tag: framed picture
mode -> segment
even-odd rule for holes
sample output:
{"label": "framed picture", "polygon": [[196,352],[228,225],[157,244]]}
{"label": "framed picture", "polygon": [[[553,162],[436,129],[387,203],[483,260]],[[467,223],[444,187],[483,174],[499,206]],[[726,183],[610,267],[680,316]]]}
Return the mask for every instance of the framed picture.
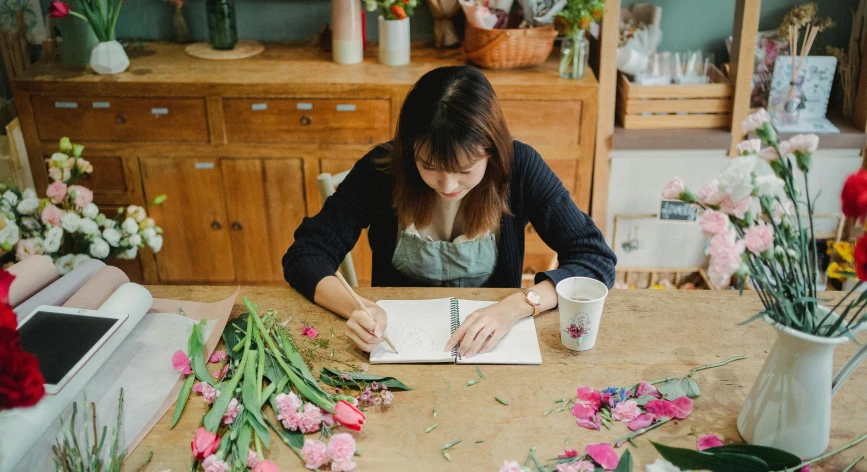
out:
{"label": "framed picture", "polygon": [[[804,95],[804,107],[800,112],[800,121],[805,122],[824,120],[827,110],[835,73],[837,61],[836,57],[830,56],[807,56],[799,77],[795,81],[800,85]],[[781,96],[789,92],[792,73],[792,56],[778,56],[774,69],[769,102],[769,112],[773,115],[775,106]]]}

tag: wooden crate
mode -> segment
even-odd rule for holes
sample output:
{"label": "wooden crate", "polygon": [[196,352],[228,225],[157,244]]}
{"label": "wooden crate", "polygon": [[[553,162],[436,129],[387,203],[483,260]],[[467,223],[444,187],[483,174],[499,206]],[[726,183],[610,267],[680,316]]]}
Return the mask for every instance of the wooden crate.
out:
{"label": "wooden crate", "polygon": [[716,67],[712,66],[709,73],[712,83],[699,85],[676,85],[646,86],[638,85],[630,81],[625,74],[619,73],[618,86],[617,115],[623,127],[629,129],[713,128],[728,128],[731,123],[732,100],[734,88],[730,80]]}

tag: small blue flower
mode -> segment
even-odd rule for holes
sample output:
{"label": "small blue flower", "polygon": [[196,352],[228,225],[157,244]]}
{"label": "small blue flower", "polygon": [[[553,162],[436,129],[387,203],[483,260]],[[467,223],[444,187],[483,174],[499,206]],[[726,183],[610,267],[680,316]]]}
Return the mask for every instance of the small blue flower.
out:
{"label": "small blue flower", "polygon": [[608,387],[601,392],[613,395],[617,393],[618,389],[617,387]]}

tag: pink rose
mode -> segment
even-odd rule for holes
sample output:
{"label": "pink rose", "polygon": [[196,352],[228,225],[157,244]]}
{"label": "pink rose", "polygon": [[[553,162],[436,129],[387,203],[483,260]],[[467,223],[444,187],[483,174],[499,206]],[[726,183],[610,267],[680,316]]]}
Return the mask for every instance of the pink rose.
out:
{"label": "pink rose", "polygon": [[253,468],[253,472],[280,472],[278,467],[275,463],[265,460],[260,462]]}
{"label": "pink rose", "polygon": [[311,433],[319,430],[322,422],[322,410],[317,406],[311,403],[305,403],[305,409],[300,420],[300,430],[304,433]]}
{"label": "pink rose", "polygon": [[240,406],[237,398],[232,398],[224,414],[223,413],[222,421],[224,425],[232,424],[237,417],[240,412]]}
{"label": "pink rose", "polygon": [[679,199],[680,194],[684,191],[684,185],[683,181],[679,177],[675,177],[666,184],[663,190],[662,194],[662,198],[670,200],[675,200]]}
{"label": "pink rose", "polygon": [[704,234],[709,237],[723,232],[727,232],[729,225],[729,219],[728,215],[722,212],[713,210],[705,210],[701,217],[701,228]]}
{"label": "pink rose", "polygon": [[573,406],[572,415],[577,418],[590,419],[596,414],[600,407],[601,403],[601,396],[599,391],[587,386],[582,386],[577,389],[577,397]]}
{"label": "pink rose", "polygon": [[172,364],[174,369],[185,375],[192,374],[193,372],[191,368],[190,361],[188,357],[182,350],[177,350],[173,355],[171,359]]}
{"label": "pink rose", "polygon": [[204,459],[202,463],[203,468],[205,472],[226,472],[229,467],[227,463],[221,460],[212,454]]}
{"label": "pink rose", "polygon": [[56,226],[60,224],[60,220],[63,214],[62,210],[52,204],[48,204],[43,210],[41,217],[44,224]]}
{"label": "pink rose", "polygon": [[719,205],[724,195],[724,194],[719,191],[719,181],[715,179],[698,191],[697,198],[700,202],[706,205]]}
{"label": "pink rose", "polygon": [[747,249],[754,254],[758,255],[773,247],[774,235],[773,230],[769,225],[761,224],[752,227],[747,230],[744,240]]}
{"label": "pink rose", "polygon": [[354,454],[356,447],[355,439],[348,433],[339,433],[332,436],[326,450],[328,457],[335,461],[350,461]]}
{"label": "pink rose", "polygon": [[500,472],[521,472],[521,466],[517,462],[513,461],[504,461],[504,462],[499,471]]}
{"label": "pink rose", "polygon": [[324,465],[328,460],[326,453],[326,445],[319,440],[311,439],[306,439],[300,453],[306,465],[307,469],[314,470]]}
{"label": "pink rose", "polygon": [[698,437],[697,442],[697,451],[703,451],[710,448],[716,447],[723,446],[723,444],[719,437],[715,435],[707,435]]}
{"label": "pink rose", "polygon": [[586,446],[585,451],[592,459],[606,470],[612,470],[616,468],[619,462],[619,458],[611,445],[607,443],[600,443]]}
{"label": "pink rose", "polygon": [[630,400],[618,403],[616,407],[612,411],[612,417],[616,420],[624,422],[630,422],[639,416],[641,412],[637,403],[633,400]]}
{"label": "pink rose", "polygon": [[649,426],[656,420],[656,416],[651,413],[643,413],[636,418],[628,424],[628,428],[632,431],[636,431],[645,428]]}
{"label": "pink rose", "polygon": [[51,184],[47,187],[46,194],[52,203],[56,204],[60,204],[63,200],[67,193],[67,185],[60,181],[56,181]]}
{"label": "pink rose", "polygon": [[72,199],[74,198],[73,202],[76,207],[81,208],[86,206],[91,203],[93,199],[93,195],[92,191],[82,186],[77,185],[73,185],[68,187],[68,193]]}

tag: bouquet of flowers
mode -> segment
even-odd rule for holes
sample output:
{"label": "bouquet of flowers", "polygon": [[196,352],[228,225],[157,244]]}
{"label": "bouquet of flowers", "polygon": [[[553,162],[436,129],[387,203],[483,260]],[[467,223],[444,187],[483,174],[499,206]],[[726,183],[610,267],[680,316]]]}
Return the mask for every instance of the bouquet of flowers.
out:
{"label": "bouquet of flowers", "polygon": [[[708,273],[713,283],[719,286],[727,286],[733,274],[738,278],[742,290],[744,280],[749,277],[765,308],[748,321],[767,316],[775,322],[808,334],[829,337],[847,335],[866,319],[861,314],[867,304],[867,293],[846,304],[838,316],[831,315],[849,299],[851,292],[832,309],[821,306],[817,291],[817,276],[820,271],[813,224],[814,206],[807,177],[813,164],[813,155],[818,145],[818,137],[814,135],[798,135],[781,142],[766,110],[761,109],[742,122],[745,133],[754,132],[758,139],[748,139],[737,146],[740,155],[731,161],[721,175],[696,193],[686,189],[682,181],[676,178],[667,183],[662,198],[675,199],[697,205],[704,210],[700,221],[702,230],[710,241],[709,250],[710,259]],[[867,216],[867,194],[857,175],[855,181],[849,182],[843,196],[844,213],[861,217]],[[867,279],[867,239],[856,244],[854,260],[858,276],[862,281]],[[795,166],[803,173],[803,195],[796,182]]]}
{"label": "bouquet of flowers", "polygon": [[600,0],[568,0],[564,9],[554,17],[553,23],[555,28],[568,41],[564,44],[560,67],[560,76],[564,78],[578,79],[583,77],[586,60],[587,49],[584,37],[585,33],[593,22],[600,21],[604,15],[604,2]]}
{"label": "bouquet of flowers", "polygon": [[52,1],[49,6],[49,13],[51,17],[58,18],[62,18],[71,15],[75,16],[83,20],[89,24],[97,38],[101,42],[107,42],[115,39],[116,24],[123,1],[119,0],[108,1],[104,4],[99,0],[80,0],[81,13],[71,10],[69,4],[63,1]]}
{"label": "bouquet of flowers", "polygon": [[386,20],[402,20],[412,15],[415,7],[419,4],[417,0],[365,0],[365,9],[372,12],[375,11]]}
{"label": "bouquet of flowers", "polygon": [[[32,189],[22,190],[4,185],[0,185],[0,258],[3,263],[22,260],[32,255],[42,254],[51,257],[62,276],[90,258],[104,260],[114,257],[121,259],[134,259],[139,249],[147,246],[158,253],[163,245],[162,229],[147,214],[145,208],[133,205],[119,208],[114,219],[102,214],[93,200],[93,192],[79,183],[79,179],[93,171],[93,165],[81,157],[84,147],[70,142],[69,138],[62,138],[59,145],[59,152],[55,153],[47,160],[50,183],[46,191],[46,198],[39,199]],[[167,199],[161,194],[148,205],[159,205]]]}

